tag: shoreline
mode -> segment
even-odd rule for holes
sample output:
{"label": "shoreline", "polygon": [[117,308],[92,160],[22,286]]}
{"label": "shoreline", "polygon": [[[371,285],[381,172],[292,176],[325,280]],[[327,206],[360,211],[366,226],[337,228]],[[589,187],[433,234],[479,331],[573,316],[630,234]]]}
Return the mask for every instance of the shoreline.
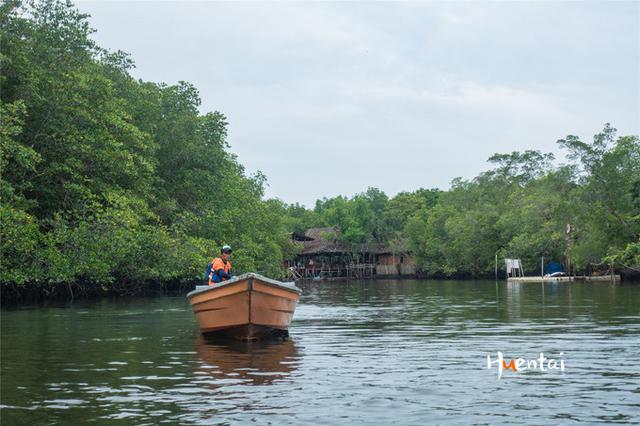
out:
{"label": "shoreline", "polygon": [[122,282],[108,285],[88,282],[35,284],[31,283],[21,285],[4,283],[0,284],[0,307],[8,308],[32,305],[41,305],[48,302],[63,301],[86,300],[108,298],[148,297],[172,294],[185,294],[195,287],[195,281],[178,280],[165,282],[157,281],[135,282]]}
{"label": "shoreline", "polygon": [[[200,280],[181,280],[165,281],[154,280],[142,282],[121,281],[113,284],[103,284],[86,282],[66,283],[28,283],[24,285],[0,283],[0,307],[4,309],[33,305],[39,306],[51,302],[70,302],[76,300],[87,300],[107,298],[146,297],[155,297],[163,295],[185,295],[199,284]],[[404,280],[428,280],[449,281],[478,280],[494,280],[495,276],[474,276],[432,277],[404,275],[400,276],[377,276],[359,279],[357,281]],[[633,284],[640,284],[640,275],[621,273],[616,281],[616,285]],[[306,284],[313,283],[321,284],[331,282],[353,280],[353,278],[343,277],[334,277],[334,278],[317,281],[311,280],[302,280],[301,282]],[[539,277],[525,277],[529,280],[518,280],[510,281],[505,277],[501,277],[497,280],[504,283],[539,279]],[[545,281],[549,283],[560,282],[575,282],[567,277],[563,280]],[[593,280],[587,280],[583,282],[593,282]]]}

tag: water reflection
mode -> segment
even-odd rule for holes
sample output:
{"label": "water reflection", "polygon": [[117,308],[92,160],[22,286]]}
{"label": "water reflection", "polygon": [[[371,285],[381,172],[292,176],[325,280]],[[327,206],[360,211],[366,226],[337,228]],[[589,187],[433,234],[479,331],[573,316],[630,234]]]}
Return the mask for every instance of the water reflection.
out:
{"label": "water reflection", "polygon": [[194,344],[194,348],[200,361],[194,374],[199,376],[214,379],[214,383],[224,383],[226,379],[239,380],[246,385],[267,385],[285,380],[296,368],[298,360],[298,352],[292,339],[270,341],[244,342],[206,338],[198,334]]}
{"label": "water reflection", "polygon": [[[391,281],[302,283],[304,291],[290,330],[291,340],[276,342],[207,341],[200,335],[193,313],[184,297],[78,303],[68,308],[1,311],[0,416],[2,425],[27,424],[316,424],[323,423],[478,424],[554,424],[577,420],[589,424],[607,421],[634,422],[639,411],[640,377],[636,363],[640,356],[640,286],[582,283],[508,284],[504,281]],[[500,381],[495,370],[486,369],[486,356],[498,352],[533,359],[540,354],[562,356],[566,363],[566,372],[505,373]]]}

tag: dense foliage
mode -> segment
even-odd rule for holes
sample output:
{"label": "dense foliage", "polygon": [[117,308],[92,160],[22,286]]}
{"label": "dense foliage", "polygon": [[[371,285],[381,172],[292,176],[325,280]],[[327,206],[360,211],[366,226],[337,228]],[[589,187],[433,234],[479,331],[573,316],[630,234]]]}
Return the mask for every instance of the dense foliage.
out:
{"label": "dense foliage", "polygon": [[489,160],[495,167],[471,180],[454,179],[450,191],[420,189],[414,192],[403,192],[390,199],[379,190],[372,188],[351,198],[340,197],[319,200],[312,211],[296,205],[288,207],[290,227],[297,230],[310,226],[336,226],[344,243],[362,243],[377,242],[412,251],[422,271],[431,275],[485,275],[493,273],[496,254],[500,260],[500,268],[504,257],[521,257],[528,272],[539,271],[540,257],[570,264],[579,271],[607,268],[612,262],[618,267],[637,267],[640,263],[640,143],[637,136],[616,137],[616,130],[607,124],[589,144],[572,135],[558,141],[560,147],[567,150],[568,164],[554,166],[554,154],[531,151],[495,154]]}
{"label": "dense foliage", "polygon": [[1,235],[0,282],[64,282],[83,281],[107,284],[119,280],[147,281],[200,277],[208,260],[224,243],[233,245],[235,271],[252,270],[274,275],[282,274],[282,259],[294,249],[288,238],[280,201],[263,201],[263,175],[247,176],[237,160],[228,150],[225,117],[219,112],[200,114],[198,91],[185,81],[171,86],[135,80],[130,76],[131,60],[123,52],[108,52],[94,44],[86,17],[69,4],[53,1],[42,1],[22,5],[16,2],[2,4],[1,74],[0,229]]}
{"label": "dense foliage", "polygon": [[[5,2],[0,5],[1,32],[0,121],[0,282],[13,284],[86,282],[106,285],[117,281],[182,280],[200,277],[207,261],[223,243],[233,245],[235,272],[251,270],[279,277],[283,272],[282,261],[296,253],[287,233],[317,226],[335,226],[344,242],[354,244],[377,242],[412,251],[424,273],[446,275],[482,275],[493,271],[495,255],[519,257],[533,269],[541,257],[563,261],[568,259],[581,270],[595,264],[640,265],[640,144],[637,136],[618,137],[608,124],[589,144],[572,135],[558,141],[568,154],[569,164],[554,166],[554,155],[532,151],[497,154],[489,159],[496,167],[471,180],[454,179],[450,190],[425,189],[401,193],[392,198],[375,188],[354,196],[318,200],[314,209],[263,199],[264,175],[249,176],[228,149],[226,116],[218,112],[200,114],[198,90],[184,81],[172,86],[136,80],[129,73],[134,64],[124,52],[109,52],[94,44],[87,18],[70,4],[52,0],[28,2]],[[571,235],[564,232],[570,223]]]}

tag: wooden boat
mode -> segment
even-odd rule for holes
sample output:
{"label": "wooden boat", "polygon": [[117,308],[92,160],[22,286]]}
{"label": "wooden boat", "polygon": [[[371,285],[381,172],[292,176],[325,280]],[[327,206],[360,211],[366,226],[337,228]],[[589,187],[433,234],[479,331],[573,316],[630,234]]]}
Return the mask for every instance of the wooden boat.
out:
{"label": "wooden boat", "polygon": [[286,336],[298,301],[302,291],[292,283],[285,283],[270,279],[256,273],[247,273],[212,286],[197,286],[195,290],[188,293],[187,297],[197,318],[201,332],[208,335],[215,334],[243,340],[254,340],[267,337]]}

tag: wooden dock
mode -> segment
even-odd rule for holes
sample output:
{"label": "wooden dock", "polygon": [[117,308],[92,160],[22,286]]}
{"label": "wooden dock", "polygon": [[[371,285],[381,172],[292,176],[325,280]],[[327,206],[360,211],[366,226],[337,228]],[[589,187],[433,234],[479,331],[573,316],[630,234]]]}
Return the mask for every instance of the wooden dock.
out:
{"label": "wooden dock", "polygon": [[520,277],[509,277],[507,282],[532,283],[557,282],[590,282],[613,283],[620,283],[620,275],[604,275],[602,276],[569,276],[547,277],[536,276]]}

